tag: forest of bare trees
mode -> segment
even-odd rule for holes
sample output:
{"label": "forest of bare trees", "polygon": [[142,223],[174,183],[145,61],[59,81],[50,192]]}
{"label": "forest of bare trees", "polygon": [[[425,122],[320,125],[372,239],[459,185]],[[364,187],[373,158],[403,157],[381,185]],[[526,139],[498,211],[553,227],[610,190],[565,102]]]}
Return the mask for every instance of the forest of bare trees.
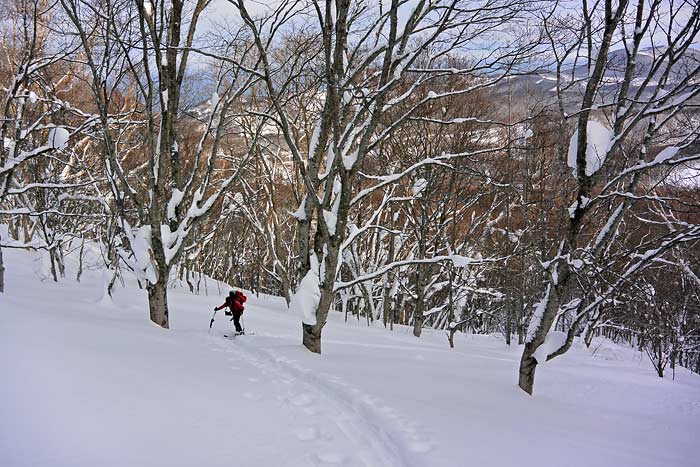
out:
{"label": "forest of bare trees", "polygon": [[532,395],[537,366],[567,352],[578,341],[588,346],[597,335],[634,347],[649,357],[660,376],[679,365],[700,373],[700,14],[696,0],[501,0],[277,1],[265,6],[246,0],[213,3],[208,0],[6,0],[0,7],[0,293],[11,268],[3,266],[2,251],[13,248],[47,251],[50,281],[65,280],[65,255],[97,244],[105,263],[104,292],[111,296],[126,271],[134,273],[148,298],[150,320],[168,329],[168,285],[174,281],[186,283],[192,293],[200,293],[207,276],[250,291],[284,297],[292,312],[302,315],[301,341],[311,352],[322,353],[323,327],[330,313],[384,327],[409,326],[418,339],[425,328],[444,330],[448,347],[459,333],[493,333],[522,348],[518,385]]}

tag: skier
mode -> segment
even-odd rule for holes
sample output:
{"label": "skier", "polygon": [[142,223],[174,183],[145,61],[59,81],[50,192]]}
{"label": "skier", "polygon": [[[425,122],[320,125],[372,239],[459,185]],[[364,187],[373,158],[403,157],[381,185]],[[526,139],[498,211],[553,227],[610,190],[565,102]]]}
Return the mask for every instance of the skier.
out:
{"label": "skier", "polygon": [[244,329],[241,327],[240,320],[244,310],[244,304],[247,298],[241,291],[231,291],[223,304],[214,308],[215,312],[228,306],[228,309],[225,313],[226,316],[232,316],[232,320],[234,323],[237,334],[244,334]]}

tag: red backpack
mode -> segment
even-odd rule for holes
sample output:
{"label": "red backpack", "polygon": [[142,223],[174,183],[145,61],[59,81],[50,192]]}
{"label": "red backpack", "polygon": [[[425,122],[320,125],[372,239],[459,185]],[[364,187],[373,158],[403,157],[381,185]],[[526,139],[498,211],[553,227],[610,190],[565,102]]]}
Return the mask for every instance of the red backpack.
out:
{"label": "red backpack", "polygon": [[235,296],[240,303],[241,305],[241,314],[242,314],[244,309],[244,305],[243,304],[247,301],[247,297],[240,291],[237,291],[235,295]]}

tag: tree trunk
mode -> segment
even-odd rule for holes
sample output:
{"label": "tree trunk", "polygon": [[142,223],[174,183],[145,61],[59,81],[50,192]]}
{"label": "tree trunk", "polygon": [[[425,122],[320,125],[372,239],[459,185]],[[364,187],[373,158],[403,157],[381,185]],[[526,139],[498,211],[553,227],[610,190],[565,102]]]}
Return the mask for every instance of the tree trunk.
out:
{"label": "tree trunk", "polygon": [[413,335],[416,337],[420,337],[424,320],[425,302],[425,280],[422,268],[418,267],[417,268],[416,297],[417,295],[414,317],[414,322]]}
{"label": "tree trunk", "polygon": [[424,317],[422,309],[424,307],[416,306],[415,311],[413,331],[413,335],[416,337],[420,337],[422,333],[422,328],[424,320]]}
{"label": "tree trunk", "polygon": [[453,291],[454,279],[454,271],[452,267],[449,267],[449,279],[448,310],[448,324],[449,332],[448,337],[450,348],[454,348],[454,337],[456,330],[456,326],[453,325],[456,319],[455,314],[455,307]]}
{"label": "tree trunk", "polygon": [[316,325],[310,325],[302,322],[303,338],[303,345],[310,351],[314,353],[321,354],[321,335],[322,329],[326,322],[329,311],[332,305],[335,294],[331,286],[321,285],[321,295],[318,307],[316,313]]}
{"label": "tree trunk", "polygon": [[657,354],[658,358],[657,363],[657,373],[660,378],[664,378],[664,368],[663,345],[663,341],[659,338],[657,349],[658,350]]}
{"label": "tree trunk", "polygon": [[283,296],[285,300],[287,308],[288,309],[289,309],[291,302],[292,293],[288,277],[286,271],[282,276],[282,288]]}
{"label": "tree trunk", "polygon": [[389,304],[391,290],[389,284],[390,283],[388,275],[384,277],[383,285],[382,308],[382,316],[384,327],[386,328],[389,320],[390,306],[390,302]]}
{"label": "tree trunk", "polygon": [[169,317],[167,301],[167,273],[164,280],[159,279],[155,284],[148,283],[147,288],[148,293],[150,317],[151,321],[165,329],[169,329]]}
{"label": "tree trunk", "polygon": [[56,253],[55,258],[56,256],[56,262],[58,267],[58,271],[61,278],[65,278],[65,260],[62,245],[59,241],[57,248],[55,249]]}
{"label": "tree trunk", "polygon": [[523,315],[524,307],[521,305],[519,309],[520,311],[517,320],[518,343],[519,345],[523,345],[525,342],[525,330],[526,332],[523,322]]}
{"label": "tree trunk", "polygon": [[505,339],[506,345],[511,346],[512,324],[512,316],[514,312],[514,308],[509,308],[506,312],[505,330],[504,335],[505,333]]}
{"label": "tree trunk", "polygon": [[[386,329],[387,321],[391,320],[391,328],[393,331],[393,323],[394,317],[393,308],[393,299],[392,292],[394,276],[390,270],[384,278],[384,295],[382,304],[384,324]],[[389,235],[389,248],[388,252],[387,263],[393,262],[395,258],[395,240],[393,235]],[[389,215],[389,219],[391,219],[390,228],[394,229],[393,220],[393,214],[390,210]]]}
{"label": "tree trunk", "polygon": [[58,282],[57,272],[56,268],[55,249],[50,249],[49,251],[50,267],[50,271],[52,278],[54,282]]}
{"label": "tree trunk", "polygon": [[321,336],[322,326],[318,325],[319,324],[313,326],[302,322],[303,334],[303,345],[310,351],[314,353],[321,354]]}
{"label": "tree trunk", "polygon": [[[559,308],[559,302],[560,290],[550,284],[550,285],[543,300],[546,301],[542,314],[533,335],[526,342],[522,354],[519,371],[519,387],[532,396],[534,385],[535,371],[538,363],[533,354],[544,341],[556,318]],[[560,280],[568,281],[569,274],[560,274]]]}
{"label": "tree trunk", "polygon": [[656,367],[657,375],[661,378],[665,377],[664,376],[664,370],[660,363],[658,363]]}
{"label": "tree trunk", "polygon": [[[118,267],[119,267],[118,263],[115,263],[115,266],[113,270],[109,269],[113,272],[111,276],[112,276],[108,284],[107,288],[107,292],[110,298],[112,298],[112,294],[117,277],[118,273]],[[139,284],[140,286],[140,281]]]}
{"label": "tree trunk", "polygon": [[587,348],[590,348],[594,334],[595,328],[594,326],[590,326],[586,331],[584,338],[584,342]]}
{"label": "tree trunk", "polygon": [[5,270],[3,258],[2,247],[0,247],[0,293],[4,293],[4,274]]}
{"label": "tree trunk", "polygon": [[190,268],[188,264],[183,265],[184,270],[180,273],[184,272],[184,275],[185,281],[188,286],[189,290],[191,294],[194,294],[194,290],[195,288],[193,283],[191,282],[190,277],[191,273]]}
{"label": "tree trunk", "polygon": [[532,341],[525,344],[520,364],[519,373],[519,387],[530,395],[533,393],[535,373],[537,365],[537,360],[532,355],[537,347],[533,345]]}
{"label": "tree trunk", "polygon": [[81,246],[79,252],[79,259],[78,270],[76,276],[76,280],[79,284],[83,273],[83,267],[84,251],[85,239],[83,238],[81,242]]}

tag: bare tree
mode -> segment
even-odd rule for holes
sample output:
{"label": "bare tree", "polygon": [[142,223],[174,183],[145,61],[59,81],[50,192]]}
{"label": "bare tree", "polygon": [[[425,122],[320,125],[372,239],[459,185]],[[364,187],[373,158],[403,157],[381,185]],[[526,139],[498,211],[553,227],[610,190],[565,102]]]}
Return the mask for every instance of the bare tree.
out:
{"label": "bare tree", "polygon": [[[63,167],[59,155],[69,153],[68,143],[80,128],[62,125],[59,116],[62,112],[70,114],[75,110],[56,96],[70,86],[69,79],[60,72],[66,70],[64,59],[75,51],[75,46],[68,41],[63,42],[64,50],[57,54],[48,43],[53,40],[62,40],[53,30],[55,19],[48,2],[37,0],[18,0],[5,3],[0,8],[0,19],[4,27],[0,37],[3,57],[0,62],[0,78],[8,87],[0,89],[0,206],[4,207],[0,214],[6,216],[27,216],[33,213],[42,225],[42,232],[51,237],[54,233],[45,221],[60,211],[56,203],[31,206],[24,202],[33,193],[37,199],[47,199],[47,191],[52,193],[52,201],[57,202],[57,194],[77,185],[61,179],[51,179],[44,174],[48,166]],[[34,248],[38,245],[32,238],[9,238],[9,232],[0,231],[0,292],[4,291],[4,266],[2,254],[3,247]],[[57,243],[51,240],[43,246],[50,251],[53,264]],[[86,123],[82,116],[77,125]]]}
{"label": "bare tree", "polygon": [[[460,2],[420,2],[411,10],[401,1],[376,4],[346,1],[303,4],[294,1],[282,2],[266,15],[254,19],[245,0],[230,0],[249,29],[261,58],[261,66],[257,72],[265,84],[272,108],[269,117],[279,126],[298,169],[306,192],[296,216],[299,223],[299,276],[303,278],[297,295],[304,304],[303,343],[312,352],[321,352],[321,332],[339,289],[361,282],[368,276],[336,286],[344,250],[349,247],[355,236],[348,236],[349,218],[352,209],[374,193],[409,177],[419,168],[447,163],[464,155],[452,154],[428,154],[416,164],[400,172],[385,172],[370,176],[363,172],[366,160],[394,130],[406,122],[425,104],[480,89],[496,82],[530,49],[511,44],[478,56],[463,68],[445,68],[443,58],[465,47],[486,41],[512,21],[526,6],[526,2],[491,0],[473,9]],[[297,145],[291,116],[285,104],[309,65],[315,66],[315,86],[321,89],[322,108],[305,151]],[[270,43],[285,35],[292,26],[300,23],[313,39],[308,41],[318,52],[311,63],[297,63],[294,56],[283,66],[268,52]],[[441,77],[457,75],[475,75],[486,69],[495,72],[473,86],[441,94],[431,93],[406,106],[416,92]],[[378,276],[405,263],[399,261],[386,269],[380,269]],[[285,70],[285,79],[278,79],[277,70]],[[411,83],[402,90],[399,85],[407,80]],[[449,261],[453,257],[443,257],[435,260]]]}
{"label": "bare tree", "polygon": [[[233,165],[221,165],[223,160],[234,161],[225,154],[227,128],[236,102],[256,79],[256,75],[244,73],[242,68],[220,63],[216,89],[210,102],[211,108],[206,121],[201,127],[199,144],[183,155],[181,96],[200,16],[208,4],[206,0],[197,0],[190,11],[184,1],[162,1],[136,0],[135,10],[131,1],[115,0],[96,2],[89,0],[61,0],[62,4],[84,53],[84,66],[93,91],[93,100],[100,118],[99,134],[103,142],[102,157],[120,232],[116,246],[121,258],[137,275],[148,291],[151,320],[164,328],[168,327],[167,285],[170,272],[191,240],[198,224],[205,220],[217,202],[239,176],[241,168],[252,154],[248,152]],[[139,97],[134,105],[123,111],[120,119],[115,113],[114,91],[127,85]],[[244,62],[251,48],[244,42],[237,42],[227,51],[229,60]],[[125,127],[134,127],[128,139],[122,137]],[[130,156],[136,158],[138,164],[124,165]]]}
{"label": "bare tree", "polygon": [[[656,184],[649,176],[660,168],[670,167],[700,158],[692,145],[697,142],[697,128],[689,128],[679,133],[673,132],[674,124],[700,92],[692,83],[700,71],[700,63],[693,59],[691,47],[700,29],[700,13],[698,4],[683,2],[690,10],[664,12],[660,0],[649,3],[605,0],[600,6],[582,3],[582,14],[557,14],[544,18],[543,23],[558,63],[574,62],[572,69],[557,68],[557,89],[562,131],[573,121],[575,130],[568,145],[560,145],[559,159],[571,172],[570,185],[560,204],[561,233],[554,241],[552,255],[542,263],[549,278],[530,322],[520,366],[519,386],[532,394],[536,365],[568,351],[582,326],[607,299],[631,281],[652,262],[676,246],[696,239],[700,229],[697,224],[669,223],[665,232],[626,246],[626,251],[618,256],[611,246],[627,227],[624,221],[633,206],[646,199],[664,201],[654,190]],[[618,259],[616,277],[595,287],[586,287],[591,278],[600,277],[613,257]],[[617,43],[624,47],[615,56],[610,52]],[[645,40],[653,45],[652,49],[641,51]],[[660,141],[672,141],[672,146],[659,148]],[[611,87],[609,78],[612,71],[618,78]],[[558,322],[564,330],[553,331]]]}

